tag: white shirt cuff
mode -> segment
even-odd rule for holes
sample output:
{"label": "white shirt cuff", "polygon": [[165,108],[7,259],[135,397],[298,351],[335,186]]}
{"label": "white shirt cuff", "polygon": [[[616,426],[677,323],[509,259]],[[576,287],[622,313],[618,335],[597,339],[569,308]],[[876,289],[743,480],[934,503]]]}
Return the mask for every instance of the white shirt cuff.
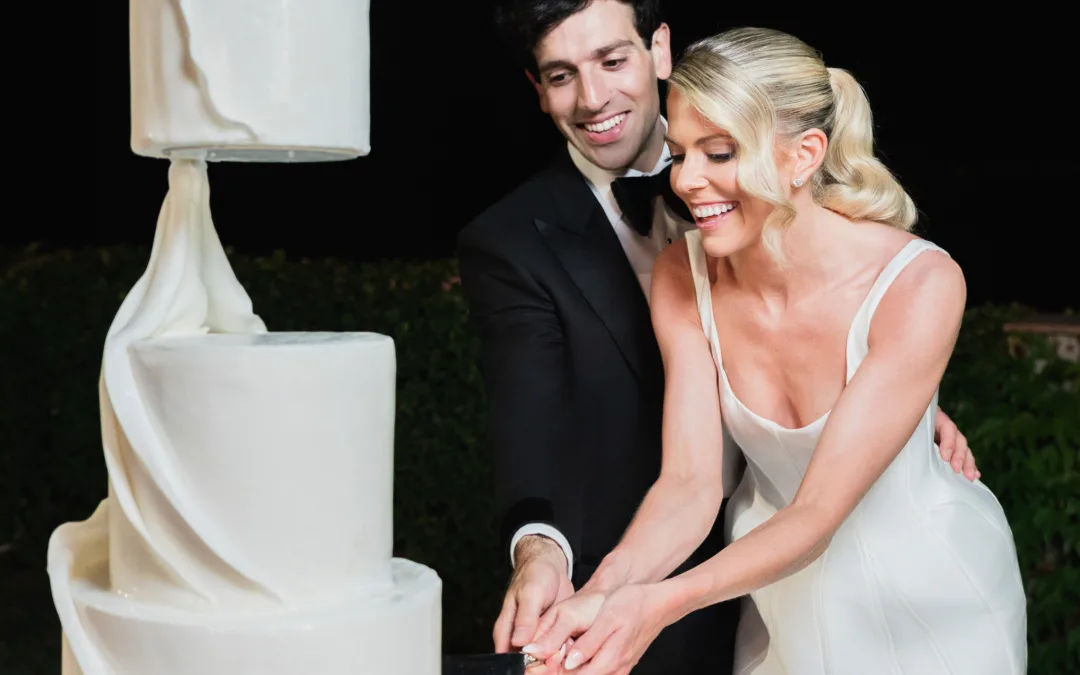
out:
{"label": "white shirt cuff", "polygon": [[557,543],[563,551],[567,561],[567,577],[572,579],[573,561],[573,556],[569,542],[557,529],[549,525],[541,523],[528,523],[517,530],[510,543],[510,555],[512,566],[516,565],[514,558],[516,546],[523,537],[530,535],[540,535],[551,539]]}

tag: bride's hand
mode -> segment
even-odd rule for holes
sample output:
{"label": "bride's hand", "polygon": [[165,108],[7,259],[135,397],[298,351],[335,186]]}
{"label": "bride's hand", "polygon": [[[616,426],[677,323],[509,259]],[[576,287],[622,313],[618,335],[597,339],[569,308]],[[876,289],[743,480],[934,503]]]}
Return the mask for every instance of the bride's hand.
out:
{"label": "bride's hand", "polygon": [[541,622],[541,639],[529,646],[538,658],[559,657],[558,650],[571,636],[576,639],[563,660],[563,669],[571,671],[581,666],[580,675],[626,675],[637,663],[648,647],[667,624],[657,586],[632,584],[620,587],[608,594],[594,593],[574,596],[552,607]]}
{"label": "bride's hand", "polygon": [[553,672],[563,672],[559,667],[566,655],[566,649],[572,646],[574,638],[590,628],[608,596],[602,592],[583,589],[572,596],[554,605],[541,616],[536,632],[536,641],[522,648],[523,652],[543,661]]}

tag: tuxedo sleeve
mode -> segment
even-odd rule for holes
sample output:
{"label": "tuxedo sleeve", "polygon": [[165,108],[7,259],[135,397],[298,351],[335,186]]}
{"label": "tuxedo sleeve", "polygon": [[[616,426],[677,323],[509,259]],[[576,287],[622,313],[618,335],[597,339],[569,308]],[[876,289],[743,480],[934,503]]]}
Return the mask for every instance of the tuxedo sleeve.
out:
{"label": "tuxedo sleeve", "polygon": [[489,408],[488,435],[492,446],[496,504],[501,539],[513,565],[512,546],[524,533],[542,534],[558,541],[571,564],[580,548],[581,514],[578,504],[580,474],[574,462],[574,409],[567,351],[561,320],[550,295],[514,257],[494,243],[465,231],[459,238],[458,251],[461,281],[469,307],[470,319],[480,340],[479,365]]}

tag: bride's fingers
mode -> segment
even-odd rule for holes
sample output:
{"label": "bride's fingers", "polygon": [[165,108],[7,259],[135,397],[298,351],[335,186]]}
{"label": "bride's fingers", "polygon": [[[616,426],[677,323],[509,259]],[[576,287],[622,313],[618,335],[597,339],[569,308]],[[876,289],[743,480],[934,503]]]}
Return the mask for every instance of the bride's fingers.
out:
{"label": "bride's fingers", "polygon": [[629,644],[627,633],[616,630],[608,638],[585,664],[581,667],[572,671],[575,675],[631,675],[631,670],[636,663],[630,660],[627,655]]}
{"label": "bride's fingers", "polygon": [[[568,638],[559,649],[559,650],[545,661],[542,661],[532,668],[538,668],[542,666],[544,670],[538,670],[534,673],[530,669],[530,675],[546,675],[550,673],[554,675],[563,671],[558,667],[562,664],[568,650],[574,643],[574,638]],[[537,633],[535,640],[538,641],[542,640],[546,634],[546,631]]]}
{"label": "bride's fingers", "polygon": [[541,640],[551,629],[555,624],[559,611],[558,607],[552,607],[540,617],[535,633],[534,643]]}
{"label": "bride's fingers", "polygon": [[546,666],[550,668],[552,673],[558,673],[563,672],[560,667],[564,661],[564,659],[570,646],[573,642],[572,638],[570,638],[561,646],[559,650],[548,659],[545,663]]}
{"label": "bride's fingers", "polygon": [[546,660],[556,653],[571,636],[584,628],[577,620],[572,611],[557,608],[553,611],[554,617],[549,629],[541,634],[542,636],[532,643],[522,648],[523,652],[542,660]]}
{"label": "bride's fingers", "polygon": [[[615,631],[614,626],[598,623],[578,637],[566,655],[563,667],[567,670],[572,670],[586,663],[592,664],[593,660],[609,640]],[[593,670],[597,672],[607,672],[594,666],[581,672],[586,673]]]}

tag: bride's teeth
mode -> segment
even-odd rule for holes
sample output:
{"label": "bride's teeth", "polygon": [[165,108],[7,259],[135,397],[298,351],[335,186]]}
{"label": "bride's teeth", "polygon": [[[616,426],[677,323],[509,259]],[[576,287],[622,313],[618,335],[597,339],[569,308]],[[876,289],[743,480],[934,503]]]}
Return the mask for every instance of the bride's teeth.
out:
{"label": "bride's teeth", "polygon": [[625,114],[620,114],[603,122],[595,124],[584,124],[584,127],[589,131],[598,133],[609,130],[622,122],[625,118]]}
{"label": "bride's teeth", "polygon": [[705,207],[695,207],[692,211],[694,216],[698,218],[704,218],[721,215],[735,208],[736,203],[727,203],[720,205],[712,205]]}

